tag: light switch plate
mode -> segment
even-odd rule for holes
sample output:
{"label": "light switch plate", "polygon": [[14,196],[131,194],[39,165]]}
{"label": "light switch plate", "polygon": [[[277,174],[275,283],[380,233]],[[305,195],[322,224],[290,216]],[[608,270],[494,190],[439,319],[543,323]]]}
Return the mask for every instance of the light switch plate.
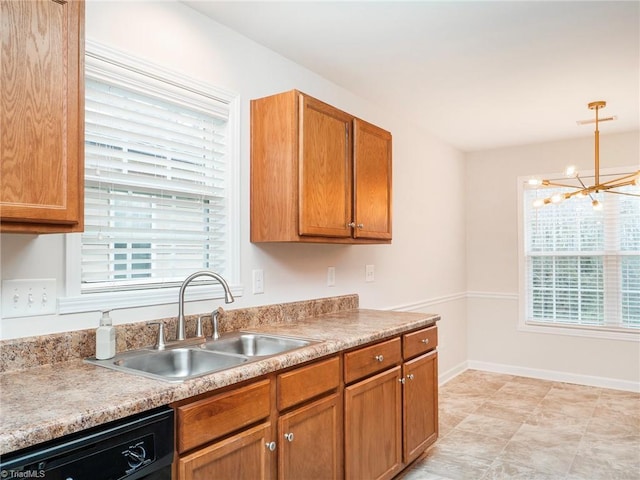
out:
{"label": "light switch plate", "polygon": [[375,279],[375,266],[371,264],[367,264],[365,268],[365,281],[368,282],[373,282]]}
{"label": "light switch plate", "polygon": [[264,277],[263,270],[257,269],[252,271],[252,282],[253,286],[252,290],[253,294],[264,294]]}
{"label": "light switch plate", "polygon": [[18,279],[14,280],[2,280],[2,318],[8,318],[34,316],[52,314],[56,314],[57,291],[56,279]]}
{"label": "light switch plate", "polygon": [[327,286],[335,286],[336,276],[336,271],[335,267],[331,266],[330,265],[327,269]]}

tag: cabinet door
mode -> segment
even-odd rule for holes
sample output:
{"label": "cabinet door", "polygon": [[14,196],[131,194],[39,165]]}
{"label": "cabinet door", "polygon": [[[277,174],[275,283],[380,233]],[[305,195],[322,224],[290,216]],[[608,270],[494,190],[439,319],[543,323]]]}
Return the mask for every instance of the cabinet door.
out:
{"label": "cabinet door", "polygon": [[280,417],[278,430],[279,434],[278,473],[278,478],[284,480],[306,479],[313,480],[333,480],[341,478],[341,445],[340,398],[337,393],[331,396],[295,410]]}
{"label": "cabinet door", "polygon": [[346,480],[377,479],[389,479],[399,472],[402,466],[402,428],[400,367],[396,367],[345,388],[344,414],[345,418],[345,476]]}
{"label": "cabinet door", "polygon": [[438,405],[437,401],[438,393],[437,351],[433,351],[404,364],[403,371],[405,380],[404,389],[404,463],[409,463],[419,456],[425,449],[437,439],[438,431]]}
{"label": "cabinet door", "polygon": [[392,205],[392,138],[390,133],[380,128],[359,119],[354,119],[354,221],[356,225],[354,232],[355,238],[392,239]]}
{"label": "cabinet door", "polygon": [[83,90],[84,66],[84,1],[64,1],[1,0],[0,4],[1,22],[0,53],[1,57],[0,82],[2,89],[0,109],[0,123],[2,127],[0,135],[0,209],[2,213],[2,231],[31,232],[60,232],[81,231],[83,227],[83,160],[84,103]]}
{"label": "cabinet door", "polygon": [[347,225],[351,222],[352,196],[351,140],[351,116],[322,102],[301,94],[300,100],[299,185],[299,234],[332,237],[351,237],[351,228]]}
{"label": "cabinet door", "polygon": [[274,461],[275,451],[270,451],[267,445],[271,440],[271,428],[269,422],[243,432],[225,440],[218,442],[178,459],[178,480],[213,480],[217,479],[254,480],[261,480],[271,478],[272,465]]}

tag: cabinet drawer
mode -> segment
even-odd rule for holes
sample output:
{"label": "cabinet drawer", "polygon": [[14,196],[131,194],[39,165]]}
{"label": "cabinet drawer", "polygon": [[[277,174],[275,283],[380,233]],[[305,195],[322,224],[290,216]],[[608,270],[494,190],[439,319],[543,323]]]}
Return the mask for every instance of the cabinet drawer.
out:
{"label": "cabinet drawer", "polygon": [[433,326],[403,335],[403,355],[404,359],[408,359],[437,347],[437,326]]}
{"label": "cabinet drawer", "polygon": [[187,451],[221,436],[227,434],[268,417],[270,413],[270,380],[264,380],[244,387],[178,407],[176,411],[177,415],[177,447],[179,452]]}
{"label": "cabinet drawer", "polygon": [[330,359],[299,368],[295,370],[278,375],[277,380],[277,404],[279,410],[283,410],[329,391],[336,389],[339,385],[340,380],[339,361],[338,356]]}
{"label": "cabinet drawer", "polygon": [[394,338],[394,339],[378,343],[377,344],[354,351],[346,353],[344,357],[345,379],[345,383],[349,383],[371,374],[385,369],[400,362],[401,360],[401,345],[400,338]]}

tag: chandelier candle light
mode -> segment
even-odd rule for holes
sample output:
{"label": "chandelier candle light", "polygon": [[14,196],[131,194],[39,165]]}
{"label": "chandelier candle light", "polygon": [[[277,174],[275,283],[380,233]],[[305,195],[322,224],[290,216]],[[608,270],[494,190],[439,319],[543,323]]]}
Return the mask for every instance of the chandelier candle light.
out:
{"label": "chandelier candle light", "polygon": [[[592,201],[592,207],[597,210],[602,210],[602,204],[592,195],[601,192],[610,193],[640,197],[640,194],[618,191],[614,189],[630,185],[640,185],[640,170],[628,174],[624,174],[620,177],[600,183],[599,162],[599,131],[598,126],[600,121],[614,120],[616,116],[599,119],[599,110],[606,106],[606,101],[595,101],[588,104],[588,108],[595,111],[595,169],[595,184],[591,186],[585,185],[575,166],[569,166],[565,171],[565,176],[569,178],[575,178],[579,183],[579,185],[573,185],[561,183],[549,180],[542,180],[533,178],[528,181],[529,185],[546,187],[551,186],[571,188],[576,190],[566,193],[558,193],[546,198],[542,198],[536,199],[533,203],[533,207],[541,207],[551,203],[556,204],[575,196],[589,196]],[[592,123],[590,122],[577,122],[580,123]]]}

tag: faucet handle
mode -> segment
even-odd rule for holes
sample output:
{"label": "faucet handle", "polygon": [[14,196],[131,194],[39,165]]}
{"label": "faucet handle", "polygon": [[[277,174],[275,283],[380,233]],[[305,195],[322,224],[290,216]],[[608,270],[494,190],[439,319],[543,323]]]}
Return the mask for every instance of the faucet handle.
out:
{"label": "faucet handle", "polygon": [[162,322],[150,322],[146,324],[149,326],[155,325],[159,326],[157,339],[156,343],[157,344],[153,347],[158,350],[164,350],[166,346],[166,344],[164,332],[164,323]]}
{"label": "faucet handle", "polygon": [[223,307],[219,307],[211,313],[211,318],[213,330],[212,337],[213,340],[217,340],[220,336],[219,331],[219,323],[218,319],[219,315],[223,314],[224,312],[225,311],[221,308]]}
{"label": "faucet handle", "polygon": [[204,316],[198,316],[197,319],[196,327],[196,331],[195,336],[198,337],[203,337],[203,329],[202,320]]}

